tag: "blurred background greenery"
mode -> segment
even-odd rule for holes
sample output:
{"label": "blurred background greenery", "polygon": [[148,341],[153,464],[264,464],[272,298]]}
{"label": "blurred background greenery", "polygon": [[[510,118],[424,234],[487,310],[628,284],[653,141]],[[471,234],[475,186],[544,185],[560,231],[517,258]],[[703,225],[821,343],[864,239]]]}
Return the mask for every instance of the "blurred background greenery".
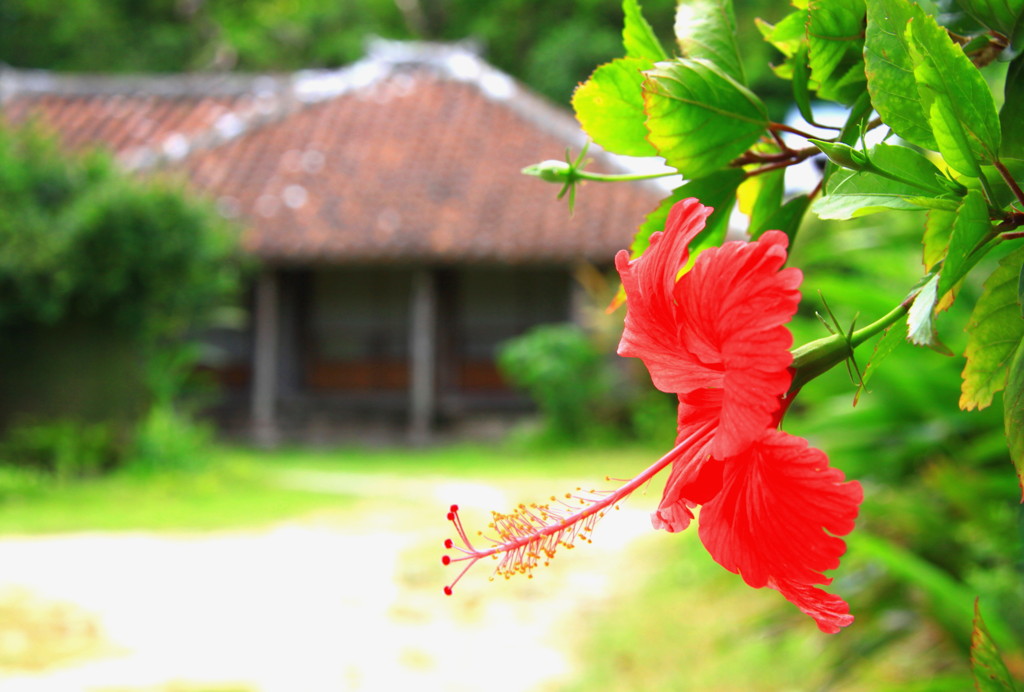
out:
{"label": "blurred background greenery", "polygon": [[199,346],[191,341],[238,298],[243,265],[236,232],[207,205],[189,197],[178,184],[159,180],[140,181],[119,170],[110,157],[98,151],[72,157],[61,151],[53,139],[31,127],[15,130],[0,126],[0,359],[4,364],[4,385],[0,393],[0,419],[6,432],[0,450],[7,466],[51,472],[60,481],[96,474],[129,464],[136,468],[188,464],[209,434],[191,415]]}
{"label": "blurred background greenery", "polygon": [[[0,61],[17,67],[106,72],[167,72],[219,70],[280,71],[341,66],[363,57],[365,37],[446,41],[470,39],[481,44],[487,60],[557,102],[567,104],[573,88],[599,64],[620,56],[622,16],[620,0],[583,0],[538,3],[533,0],[357,0],[145,0],[77,0],[73,4],[52,0],[5,0],[0,5]],[[737,2],[740,38],[753,82],[768,77],[771,50],[754,27],[754,16],[777,22],[788,11],[785,3],[752,0]],[[675,0],[648,0],[643,4],[646,16],[667,43],[672,35]],[[784,85],[774,93],[788,98],[788,89]]]}
{"label": "blurred background greenery", "polygon": [[[749,594],[740,581],[720,572],[688,540],[650,557],[655,567],[633,595],[595,610],[581,645],[580,689],[597,684],[609,689],[799,689],[837,689],[964,690],[971,685],[967,657],[974,597],[1018,677],[1024,674],[1024,525],[1016,480],[1006,452],[999,406],[968,414],[957,407],[962,360],[902,345],[884,363],[854,407],[858,372],[839,368],[804,388],[785,425],[828,452],[834,464],[865,485],[866,502],[834,589],[854,605],[858,623],[825,643],[794,635],[789,625],[800,617]],[[144,187],[124,180],[103,157],[70,163],[36,136],[0,133],[0,314],[6,347],[26,352],[11,330],[46,341],[45,327],[69,315],[79,324],[102,318],[103,339],[120,338],[120,352],[105,342],[97,351],[137,359],[146,391],[123,394],[124,409],[97,421],[69,421],[57,415],[16,428],[0,447],[0,503],[6,532],[23,530],[26,511],[49,532],[82,521],[84,506],[111,508],[111,498],[133,496],[158,516],[163,502],[240,503],[240,522],[267,507],[266,488],[232,463],[211,473],[226,453],[208,453],[209,432],[192,420],[183,399],[194,354],[182,340],[230,302],[240,271],[228,230],[174,189]],[[487,59],[562,105],[597,64],[620,55],[621,8],[618,0],[537,3],[526,0],[206,0],[1,0],[0,61],[14,66],[76,71],[288,70],[342,65],[360,58],[366,36],[479,41]],[[601,457],[594,449],[641,444],[652,459],[674,436],[672,400],[652,391],[636,368],[612,355],[622,313],[601,317],[614,276],[594,292],[592,329],[549,328],[508,344],[503,359],[544,413],[540,427],[510,440],[511,455],[584,442],[591,449],[570,472]],[[904,297],[920,273],[921,216],[885,214],[846,224],[805,223],[791,260],[805,272],[804,302],[793,328],[798,344],[825,334],[814,312],[824,310],[822,297],[842,324],[875,320]],[[783,2],[736,2],[747,73],[777,120],[785,116],[789,85],[771,77],[772,52],[753,28],[755,16],[775,22],[790,9]],[[120,464],[150,473],[197,463],[207,468],[145,484],[117,477],[79,491],[51,485]],[[966,311],[958,303],[939,322],[940,334],[955,353],[962,353]],[[103,277],[78,275],[76,258],[96,247],[116,250]],[[670,37],[674,0],[646,0],[645,13],[660,34]],[[735,613],[702,603],[702,589],[725,593],[737,612],[753,613],[744,632],[728,625]],[[434,470],[459,475],[489,465],[479,451],[473,462],[448,469],[440,456],[431,460]],[[678,632],[706,632],[712,645],[681,653]],[[141,218],[162,228],[144,243],[122,232]],[[308,509],[307,499],[279,498],[282,516]],[[977,294],[985,266],[970,275],[962,295]],[[788,657],[792,671],[776,679],[762,675]],[[145,527],[158,520],[129,513],[120,520]],[[508,461],[508,468],[534,474],[536,463]],[[856,354],[862,373],[874,346],[866,345]],[[128,419],[134,432],[129,441],[121,421]],[[547,464],[558,465],[560,457],[541,454]]]}

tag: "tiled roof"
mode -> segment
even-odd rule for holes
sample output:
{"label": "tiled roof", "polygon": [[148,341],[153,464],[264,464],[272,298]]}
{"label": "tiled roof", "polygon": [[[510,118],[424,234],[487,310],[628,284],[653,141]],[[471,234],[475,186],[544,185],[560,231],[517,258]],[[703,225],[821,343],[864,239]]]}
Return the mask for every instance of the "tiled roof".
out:
{"label": "tiled roof", "polygon": [[[571,114],[547,104],[461,47],[414,44],[386,44],[370,57],[344,70],[271,77],[88,79],[19,72],[0,73],[0,106],[7,117],[17,122],[33,115],[56,130],[70,148],[99,142],[112,148],[127,168],[184,170],[192,186],[215,200],[222,214],[242,221],[245,247],[265,260],[284,263],[411,262],[564,262],[579,259],[605,261],[630,242],[634,230],[663,194],[649,185],[591,183],[580,190],[575,215],[570,218],[565,201],[556,200],[558,187],[520,174],[522,166],[560,156],[568,145],[577,150],[585,142]],[[596,152],[592,169],[616,170],[615,163]]]}

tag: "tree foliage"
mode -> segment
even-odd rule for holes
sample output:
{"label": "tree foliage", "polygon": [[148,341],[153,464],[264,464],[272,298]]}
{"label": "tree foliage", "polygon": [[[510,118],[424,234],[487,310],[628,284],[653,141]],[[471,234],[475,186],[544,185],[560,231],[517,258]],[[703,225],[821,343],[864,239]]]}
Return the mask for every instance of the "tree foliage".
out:
{"label": "tree foliage", "polygon": [[6,331],[83,319],[146,340],[180,335],[200,325],[236,290],[239,268],[236,234],[209,208],[187,197],[183,190],[168,182],[130,180],[117,170],[108,157],[97,152],[69,158],[52,139],[35,129],[0,129],[0,328]]}
{"label": "tree foliage", "polygon": [[189,198],[181,187],[167,181],[128,179],[104,153],[70,155],[60,150],[55,140],[37,130],[0,128],[0,368],[4,385],[0,393],[0,427],[7,434],[0,447],[3,462],[47,468],[60,478],[95,473],[137,458],[155,458],[158,449],[162,463],[201,433],[178,408],[176,401],[196,361],[186,341],[235,296],[241,267],[235,232],[210,208]]}
{"label": "tree foliage", "polygon": [[[474,40],[480,43],[487,59],[553,99],[565,101],[576,84],[585,78],[594,64],[611,59],[618,52],[621,15],[619,0],[541,3],[519,0],[480,2],[473,0],[306,0],[297,3],[292,0],[147,0],[143,2],[80,0],[70,4],[51,0],[6,0],[0,4],[0,61],[14,66],[73,71],[126,72],[216,70],[272,71],[341,66],[363,57],[367,36],[440,41]],[[674,4],[672,0],[649,0],[647,11],[665,40],[670,38]],[[751,16],[769,1],[757,0],[740,7],[739,41],[749,44],[757,39]],[[767,45],[760,49],[747,67],[755,79],[767,73]]]}

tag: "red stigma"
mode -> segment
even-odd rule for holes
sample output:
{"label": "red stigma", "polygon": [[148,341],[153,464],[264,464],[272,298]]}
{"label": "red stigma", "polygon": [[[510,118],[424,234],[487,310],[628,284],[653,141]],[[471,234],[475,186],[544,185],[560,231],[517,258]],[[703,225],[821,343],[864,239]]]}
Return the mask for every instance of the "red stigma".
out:
{"label": "red stigma", "polygon": [[452,504],[450,507],[450,512],[454,513],[458,512],[459,508],[457,504]]}
{"label": "red stigma", "polygon": [[452,549],[454,546],[454,542],[450,539],[446,539],[444,543],[444,547],[447,549]]}
{"label": "red stigma", "polygon": [[452,589],[450,586],[446,586],[445,585],[444,590],[445,595],[451,596],[453,592],[452,593]]}
{"label": "red stigma", "polygon": [[449,555],[445,555],[443,556],[442,557],[442,564],[447,566],[451,563],[451,559]]}

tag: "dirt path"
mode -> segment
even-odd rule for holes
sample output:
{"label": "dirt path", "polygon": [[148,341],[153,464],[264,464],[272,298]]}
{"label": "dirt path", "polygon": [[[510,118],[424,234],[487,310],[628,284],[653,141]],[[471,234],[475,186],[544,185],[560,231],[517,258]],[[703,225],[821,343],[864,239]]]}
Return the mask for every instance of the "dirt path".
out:
{"label": "dirt path", "polygon": [[81,656],[33,671],[8,665],[32,642],[0,622],[0,688],[7,692],[58,692],[130,690],[237,690],[269,692],[382,690],[523,692],[551,688],[571,674],[574,621],[629,586],[635,539],[651,533],[645,510],[625,507],[598,527],[596,542],[561,557],[534,578],[489,584],[487,566],[479,565],[460,583],[455,597],[445,599],[440,589],[453,573],[440,565],[441,543],[448,535],[442,511],[454,498],[470,516],[509,506],[509,499],[492,486],[431,481],[381,483],[380,477],[312,473],[292,473],[281,481],[293,486],[314,485],[366,496],[356,511],[319,515],[257,531],[192,534],[84,534],[0,540],[0,618],[14,606],[17,617],[43,619],[45,640],[81,643]]}

